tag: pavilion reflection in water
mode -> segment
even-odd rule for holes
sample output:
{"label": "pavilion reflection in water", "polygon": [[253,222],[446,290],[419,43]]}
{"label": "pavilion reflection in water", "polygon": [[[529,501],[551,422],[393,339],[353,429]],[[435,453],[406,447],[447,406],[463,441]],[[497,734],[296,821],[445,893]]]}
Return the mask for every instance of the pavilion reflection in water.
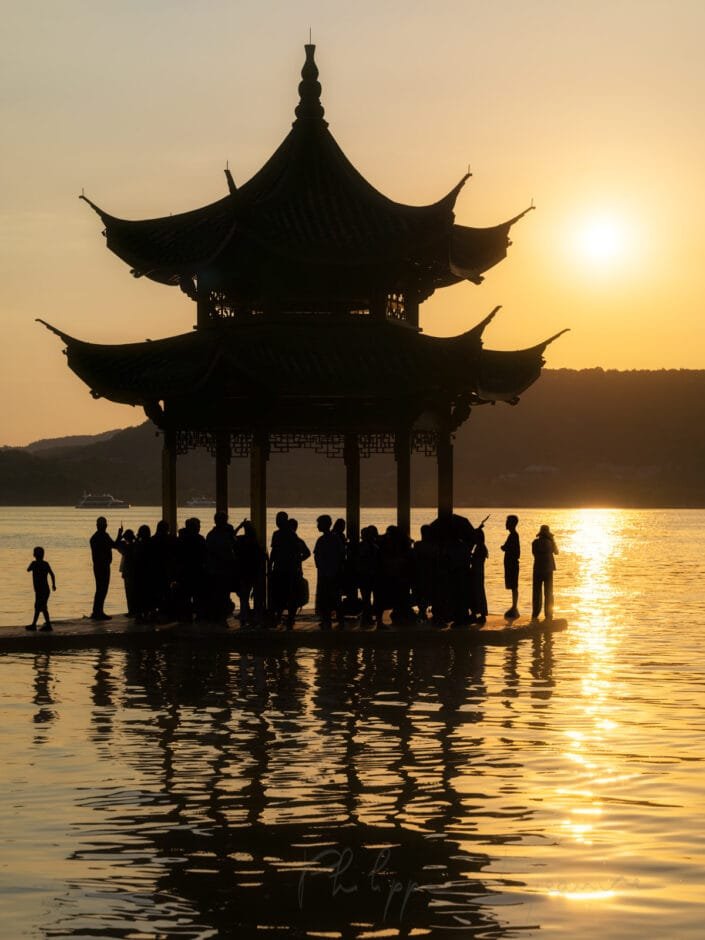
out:
{"label": "pavilion reflection in water", "polygon": [[[509,778],[521,775],[522,761],[518,743],[500,758],[485,745],[484,713],[488,694],[501,695],[511,728],[513,695],[529,693],[535,700],[535,729],[552,696],[552,638],[548,634],[529,645],[504,650],[503,688],[486,689],[484,671],[485,650],[441,647],[419,651],[386,649],[293,651],[275,658],[177,645],[152,650],[96,651],[90,736],[106,769],[132,766],[142,785],[111,779],[111,785],[85,798],[83,805],[99,814],[98,837],[78,831],[75,856],[99,872],[103,861],[112,869],[108,885],[83,873],[74,883],[81,896],[105,895],[105,935],[127,937],[110,911],[135,902],[145,923],[162,924],[165,936],[253,936],[260,928],[269,936],[307,936],[321,933],[353,939],[384,928],[399,936],[471,926],[478,936],[499,937],[507,932],[491,902],[504,889],[486,852],[472,850],[472,841],[500,846],[511,839],[500,824],[496,833],[486,831],[495,814],[501,824],[507,813],[483,804],[483,775],[499,767]],[[52,655],[35,662],[40,705],[50,702]],[[81,936],[89,917],[60,926],[60,936]],[[533,811],[524,804],[511,811],[524,825]],[[53,719],[43,729],[47,744]]]}

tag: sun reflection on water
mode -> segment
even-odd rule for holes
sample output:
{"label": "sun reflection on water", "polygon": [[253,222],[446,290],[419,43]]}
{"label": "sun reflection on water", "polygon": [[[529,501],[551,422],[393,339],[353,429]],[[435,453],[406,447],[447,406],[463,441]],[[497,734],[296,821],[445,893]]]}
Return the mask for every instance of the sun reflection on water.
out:
{"label": "sun reflection on water", "polygon": [[608,900],[616,897],[617,891],[604,889],[589,891],[571,891],[567,890],[563,891],[556,889],[551,889],[548,893],[548,897],[559,897],[567,900],[578,901],[585,901]]}
{"label": "sun reflection on water", "polygon": [[[568,769],[563,780],[571,780],[571,785],[557,787],[554,794],[559,839],[571,841],[587,850],[612,838],[601,795],[603,787],[612,784],[619,775],[610,758],[605,758],[607,739],[617,731],[619,726],[614,714],[613,672],[620,638],[615,616],[620,589],[616,577],[624,548],[623,541],[624,523],[622,511],[608,509],[575,510],[565,521],[563,536],[559,545],[564,561],[561,567],[569,570],[576,612],[571,616],[571,638],[584,668],[580,682],[581,696],[566,719],[569,724],[565,731],[566,746],[562,754]],[[618,893],[601,885],[587,883],[577,890],[574,884],[547,886],[546,895],[573,901],[609,901]]]}

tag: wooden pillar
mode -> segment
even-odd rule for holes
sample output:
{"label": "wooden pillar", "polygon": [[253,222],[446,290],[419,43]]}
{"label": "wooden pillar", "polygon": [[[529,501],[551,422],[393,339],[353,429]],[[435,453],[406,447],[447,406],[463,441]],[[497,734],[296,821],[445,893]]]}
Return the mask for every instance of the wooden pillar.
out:
{"label": "wooden pillar", "polygon": [[409,290],[405,292],[404,299],[405,321],[410,325],[416,328],[419,328],[419,306],[418,295],[414,292]]}
{"label": "wooden pillar", "polygon": [[171,533],[175,535],[177,530],[177,505],[176,482],[176,432],[172,429],[163,430],[162,469],[162,518],[168,522]]}
{"label": "wooden pillar", "polygon": [[347,433],[344,440],[344,459],[346,471],[346,525],[348,541],[356,547],[360,536],[360,453],[357,434],[353,433]]}
{"label": "wooden pillar", "polygon": [[397,527],[409,536],[411,525],[411,436],[408,428],[395,433],[395,453],[397,476]]}
{"label": "wooden pillar", "polygon": [[197,324],[197,328],[207,327],[211,322],[212,304],[209,291],[203,285],[199,284],[196,289]]}
{"label": "wooden pillar", "polygon": [[228,470],[231,458],[229,433],[225,432],[218,432],[216,436],[216,452],[215,456],[216,466],[215,495],[216,507],[216,511],[228,513],[229,505],[228,480]]}
{"label": "wooden pillar", "polygon": [[377,290],[372,293],[369,300],[370,308],[370,318],[377,320],[386,320],[386,308],[387,296],[385,292],[380,290]]}
{"label": "wooden pillar", "polygon": [[443,429],[438,432],[437,457],[438,508],[438,517],[449,517],[453,512],[453,444],[452,433],[447,429]]}
{"label": "wooden pillar", "polygon": [[252,440],[250,460],[250,517],[260,544],[266,551],[267,545],[266,517],[267,509],[267,463],[269,455],[268,435],[264,433],[255,433]]}

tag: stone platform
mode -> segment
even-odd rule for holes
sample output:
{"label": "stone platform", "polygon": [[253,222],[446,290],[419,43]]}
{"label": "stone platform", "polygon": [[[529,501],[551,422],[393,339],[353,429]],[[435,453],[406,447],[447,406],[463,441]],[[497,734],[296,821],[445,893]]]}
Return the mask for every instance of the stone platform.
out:
{"label": "stone platform", "polygon": [[74,620],[54,621],[54,632],[28,632],[22,627],[0,628],[0,652],[42,651],[100,647],[154,647],[170,642],[203,642],[223,644],[232,648],[264,653],[284,648],[344,648],[365,646],[390,647],[446,643],[465,645],[510,645],[526,638],[549,632],[559,632],[567,629],[567,621],[563,619],[532,621],[525,617],[510,622],[498,615],[490,615],[485,626],[435,627],[429,623],[407,624],[385,624],[383,629],[362,627],[357,618],[347,618],[343,628],[336,626],[329,630],[321,630],[317,616],[306,610],[299,617],[293,630],[286,630],[282,625],[275,628],[241,627],[234,617],[226,623],[201,622],[190,624],[172,622],[155,624],[136,623],[125,615],[116,615],[108,622],[95,622],[86,617]]}

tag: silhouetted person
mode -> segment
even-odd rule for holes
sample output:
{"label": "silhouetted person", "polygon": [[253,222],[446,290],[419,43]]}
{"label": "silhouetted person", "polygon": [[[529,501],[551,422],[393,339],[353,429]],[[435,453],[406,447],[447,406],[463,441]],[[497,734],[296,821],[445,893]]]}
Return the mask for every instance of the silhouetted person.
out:
{"label": "silhouetted person", "polygon": [[458,530],[453,528],[441,547],[441,562],[446,571],[450,608],[442,619],[452,619],[454,626],[466,626],[470,619],[469,612],[471,601],[472,589],[470,569],[472,544],[458,534]]}
{"label": "silhouetted person", "polygon": [[466,542],[468,545],[472,545],[474,541],[474,533],[475,529],[468,518],[455,513],[448,516],[439,516],[430,523],[431,532],[433,538],[441,542],[459,538]]}
{"label": "silhouetted person", "polygon": [[240,605],[239,616],[241,624],[245,624],[251,621],[253,614],[250,604],[250,598],[253,597],[255,618],[261,616],[260,602],[261,586],[266,558],[265,553],[260,545],[252,522],[248,520],[243,520],[238,528],[242,529],[243,534],[236,537],[235,542],[235,551],[238,580],[237,593]]}
{"label": "silhouetted person", "polygon": [[152,570],[151,531],[148,525],[144,524],[138,527],[134,548],[135,617],[141,620],[151,617],[156,608]]}
{"label": "silhouetted person", "polygon": [[209,594],[208,615],[214,619],[225,620],[232,613],[233,605],[230,599],[230,593],[235,587],[237,580],[235,549],[235,531],[228,521],[227,513],[220,511],[214,514],[214,526],[206,537],[206,563],[209,585]]}
{"label": "silhouetted person", "polygon": [[412,551],[413,575],[413,593],[418,610],[419,618],[423,621],[427,620],[429,608],[433,606],[437,588],[437,572],[439,551],[437,542],[433,540],[431,526],[422,524],[420,531],[421,539],[414,544]]}
{"label": "silhouetted person", "polygon": [[347,544],[346,533],[346,520],[343,518],[337,518],[332,526],[331,531],[340,538],[344,546]]}
{"label": "silhouetted person", "polygon": [[115,542],[115,547],[121,556],[119,570],[123,579],[127,605],[128,616],[133,617],[137,615],[138,607],[136,573],[136,538],[132,529],[127,529]]}
{"label": "silhouetted person", "polygon": [[296,536],[298,541],[298,561],[297,582],[296,595],[297,609],[304,607],[309,602],[309,595],[308,582],[304,579],[303,570],[303,562],[307,560],[311,556],[311,552],[304,540],[298,535],[298,520],[294,518],[289,518],[289,525]]}
{"label": "silhouetted person", "polygon": [[488,612],[488,608],[485,587],[485,563],[488,557],[484,531],[481,525],[474,533],[474,543],[471,556],[470,578],[471,594],[470,605],[471,621],[481,625],[485,625]]}
{"label": "silhouetted person", "polygon": [[356,558],[357,581],[362,601],[361,624],[367,627],[373,623],[374,602],[378,590],[380,571],[380,557],[379,536],[377,526],[372,525],[362,528],[361,539]]}
{"label": "silhouetted person", "polygon": [[451,585],[451,568],[449,554],[446,547],[453,537],[450,522],[446,519],[437,519],[429,525],[431,536],[437,548],[436,584],[432,607],[432,616],[434,625],[442,627],[452,619],[453,603]]}
{"label": "silhouetted person", "polygon": [[504,572],[505,588],[511,591],[512,604],[504,616],[508,619],[515,619],[519,617],[518,602],[518,591],[520,556],[520,539],[517,531],[518,517],[512,514],[506,517],[505,527],[509,534],[501,548],[504,554]]}
{"label": "silhouetted person", "polygon": [[[95,582],[95,592],[91,619],[98,621],[104,621],[112,618],[104,612],[104,605],[110,582],[110,577],[112,558],[112,550],[115,546],[115,543],[107,531],[107,519],[101,516],[96,519],[96,532],[90,537],[90,544]],[[118,531],[117,539],[120,539],[123,531],[121,526]]]}
{"label": "silhouetted person", "polygon": [[433,605],[433,620],[436,625],[441,626],[450,621],[456,626],[468,624],[472,588],[470,577],[470,565],[471,551],[475,541],[475,530],[468,518],[455,513],[448,516],[440,516],[430,524],[431,536],[438,545],[437,585]]}
{"label": "silhouetted person", "polygon": [[346,535],[346,520],[338,517],[333,524],[331,531],[340,538],[344,552],[344,559],[339,588],[340,595],[339,606],[342,618],[346,614],[356,616],[359,611],[359,606],[357,594],[357,586],[351,553],[352,546]]}
{"label": "silhouetted person", "polygon": [[[284,612],[287,611],[286,628],[292,630],[298,605],[299,580],[301,576],[300,539],[290,524],[289,516],[284,510],[276,514],[275,522],[276,528],[272,535],[270,555],[270,604],[275,624],[280,622]],[[307,558],[309,553],[306,546]]]}
{"label": "silhouetted person", "polygon": [[554,538],[548,525],[542,525],[536,537],[532,543],[533,565],[532,594],[532,620],[538,620],[543,605],[546,620],[551,620],[553,616],[554,597],[553,592],[553,574],[556,568],[555,557],[559,553]]}
{"label": "silhouetted person", "polygon": [[318,532],[321,532],[314,549],[314,558],[317,570],[316,610],[321,619],[322,629],[330,629],[332,625],[332,613],[335,609],[340,622],[339,600],[340,584],[345,555],[344,545],[340,537],[331,531],[332,520],[329,514],[318,516],[317,523]]}
{"label": "silhouetted person", "polygon": [[385,610],[391,610],[391,618],[394,623],[412,619],[411,600],[411,542],[407,535],[395,525],[389,525],[380,541],[380,572],[378,596],[375,603],[378,629],[384,629],[383,616]]}
{"label": "silhouetted person", "polygon": [[176,558],[176,538],[171,534],[168,520],[163,519],[158,522],[150,544],[151,560],[154,595],[158,610],[162,615],[171,616],[172,612],[172,584],[175,578]]}
{"label": "silhouetted person", "polygon": [[188,622],[192,620],[194,613],[199,614],[203,608],[206,559],[206,540],[200,533],[200,520],[194,516],[185,521],[184,526],[178,533],[176,544],[176,557],[175,576],[177,585],[176,594],[176,612],[179,620]]}
{"label": "silhouetted person", "polygon": [[52,627],[48,610],[48,600],[50,595],[49,580],[51,578],[51,589],[56,591],[56,582],[54,573],[51,567],[44,557],[44,547],[36,546],[33,551],[34,560],[29,564],[27,571],[32,573],[33,586],[35,598],[34,605],[34,614],[32,623],[25,628],[30,631],[35,631],[40,613],[44,616],[45,624],[39,629],[46,632],[52,632]]}

